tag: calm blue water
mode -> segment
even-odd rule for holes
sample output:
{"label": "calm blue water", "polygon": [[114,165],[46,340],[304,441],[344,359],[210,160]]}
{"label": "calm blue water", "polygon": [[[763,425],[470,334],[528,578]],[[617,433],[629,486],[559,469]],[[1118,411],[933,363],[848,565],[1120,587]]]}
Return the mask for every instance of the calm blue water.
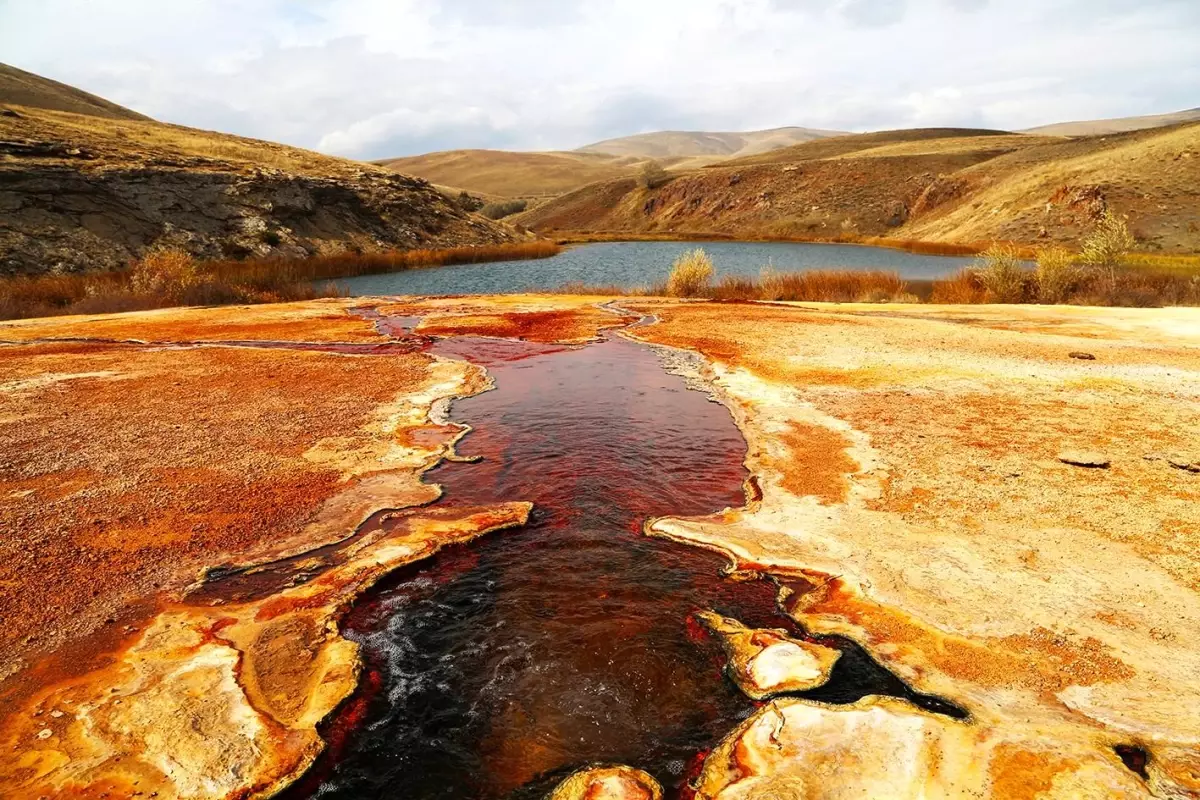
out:
{"label": "calm blue water", "polygon": [[853,245],[795,243],[695,242],[613,242],[572,246],[553,258],[442,267],[352,278],[339,281],[353,296],[410,294],[421,295],[513,293],[555,288],[575,280],[590,284],[647,285],[666,278],[676,257],[686,250],[701,246],[712,258],[718,274],[757,275],[768,262],[781,272],[827,269],[885,270],[898,272],[903,278],[922,279],[945,277],[971,262],[971,258],[918,255],[892,249]]}

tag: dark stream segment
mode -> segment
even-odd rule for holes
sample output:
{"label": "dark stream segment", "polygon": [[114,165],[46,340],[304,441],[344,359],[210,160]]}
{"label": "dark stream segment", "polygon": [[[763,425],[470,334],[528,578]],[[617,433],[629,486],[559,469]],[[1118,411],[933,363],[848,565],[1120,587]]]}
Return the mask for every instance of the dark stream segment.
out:
{"label": "dark stream segment", "polygon": [[[690,765],[753,711],[754,705],[721,675],[721,648],[688,621],[695,610],[709,607],[754,626],[797,628],[778,612],[773,582],[722,579],[723,559],[704,550],[641,535],[644,519],[661,514],[699,515],[742,503],[744,441],[726,410],[664,371],[652,350],[620,339],[568,350],[489,340],[451,339],[435,345],[440,353],[483,358],[499,388],[455,404],[455,418],[476,427],[458,449],[485,459],[477,464],[449,463],[431,473],[447,489],[443,503],[472,505],[514,499],[533,500],[536,509],[527,527],[452,548],[398,572],[355,606],[344,623],[345,634],[362,644],[367,668],[363,688],[325,731],[331,747],[314,772],[287,796],[451,798],[540,797],[572,769],[595,762],[623,763],[646,770],[678,797]],[[914,697],[901,682],[847,642],[832,684],[808,696],[846,703],[872,692]]]}

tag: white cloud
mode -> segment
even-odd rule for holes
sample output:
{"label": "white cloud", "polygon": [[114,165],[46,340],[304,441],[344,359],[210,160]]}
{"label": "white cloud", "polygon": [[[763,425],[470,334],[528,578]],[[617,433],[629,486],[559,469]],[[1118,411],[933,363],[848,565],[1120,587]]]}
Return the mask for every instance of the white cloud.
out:
{"label": "white cloud", "polygon": [[1200,105],[1200,4],[1194,0],[652,0],[255,0],[45,0],[0,2],[0,52],[14,65],[87,89],[164,120],[272,139],[365,159],[456,147],[565,148],[612,136],[665,128],[742,130],[791,124],[856,130],[928,125],[1019,128],[1065,119],[1161,112]]}

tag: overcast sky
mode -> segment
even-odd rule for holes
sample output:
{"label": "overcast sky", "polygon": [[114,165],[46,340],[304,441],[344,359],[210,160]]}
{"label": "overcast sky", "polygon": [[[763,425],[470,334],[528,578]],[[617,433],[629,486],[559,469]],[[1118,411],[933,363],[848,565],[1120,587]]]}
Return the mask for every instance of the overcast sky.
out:
{"label": "overcast sky", "polygon": [[161,120],[274,140],[356,158],[377,158],[464,147],[519,149],[573,148],[603,138],[663,129],[746,130],[792,125],[847,130],[950,125],[1017,129],[1056,121],[1167,112],[1200,106],[1200,0],[292,0],[0,0],[0,60],[95,93]]}

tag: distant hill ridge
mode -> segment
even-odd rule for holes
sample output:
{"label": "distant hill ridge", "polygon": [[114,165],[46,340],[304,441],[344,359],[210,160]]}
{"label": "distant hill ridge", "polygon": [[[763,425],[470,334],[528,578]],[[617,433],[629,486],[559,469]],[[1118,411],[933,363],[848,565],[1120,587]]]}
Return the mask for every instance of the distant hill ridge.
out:
{"label": "distant hill ridge", "polygon": [[1200,121],[1200,107],[1166,114],[1083,121],[1077,121],[1058,123],[1028,129],[1021,132],[1048,135],[1069,136],[1105,135],[1161,127],[1165,127],[1182,123]]}
{"label": "distant hill ridge", "polygon": [[0,105],[15,105],[81,114],[111,119],[140,120],[150,120],[149,117],[74,87],[4,64],[0,62]]}
{"label": "distant hill ridge", "polygon": [[703,156],[741,157],[755,154],[786,146],[828,137],[844,135],[845,132],[823,130],[795,126],[745,132],[663,131],[639,134],[604,140],[578,148],[575,152],[585,152],[658,159]]}

